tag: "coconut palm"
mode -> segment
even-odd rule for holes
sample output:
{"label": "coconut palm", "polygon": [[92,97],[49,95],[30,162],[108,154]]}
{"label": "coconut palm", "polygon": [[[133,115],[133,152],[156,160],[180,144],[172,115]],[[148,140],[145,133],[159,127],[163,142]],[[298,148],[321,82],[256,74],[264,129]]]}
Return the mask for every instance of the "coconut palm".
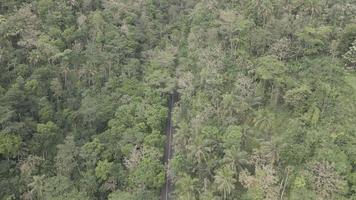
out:
{"label": "coconut palm", "polygon": [[236,179],[234,178],[234,174],[235,174],[231,167],[227,166],[222,167],[224,168],[219,169],[214,177],[214,182],[217,186],[218,191],[223,192],[223,199],[226,199],[228,194],[230,194],[233,189],[235,189],[234,183],[236,183]]}

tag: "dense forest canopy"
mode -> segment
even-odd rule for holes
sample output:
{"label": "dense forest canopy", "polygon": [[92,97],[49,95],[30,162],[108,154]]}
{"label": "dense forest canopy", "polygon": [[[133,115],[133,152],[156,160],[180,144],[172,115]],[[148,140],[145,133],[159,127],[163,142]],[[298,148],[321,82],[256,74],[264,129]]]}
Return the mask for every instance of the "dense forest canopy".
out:
{"label": "dense forest canopy", "polygon": [[[166,174],[173,179],[174,189],[171,193],[171,199],[184,200],[356,200],[356,72],[356,0],[0,0],[0,200],[156,200],[160,198],[160,190],[164,184]],[[166,99],[175,91],[180,95],[173,112],[174,136],[174,155],[167,167],[163,161],[168,104]]]}

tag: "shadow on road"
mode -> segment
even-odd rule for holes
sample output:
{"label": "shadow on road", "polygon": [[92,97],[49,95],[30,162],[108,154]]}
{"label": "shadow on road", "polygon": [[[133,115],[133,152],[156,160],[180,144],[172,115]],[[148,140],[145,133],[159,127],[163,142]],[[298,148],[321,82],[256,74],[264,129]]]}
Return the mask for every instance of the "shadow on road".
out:
{"label": "shadow on road", "polygon": [[178,100],[178,96],[177,92],[174,92],[169,96],[168,101],[168,114],[166,128],[165,130],[166,134],[166,142],[164,152],[164,161],[166,169],[165,183],[162,188],[161,191],[161,200],[167,200],[171,199],[172,189],[173,191],[173,186],[172,181],[167,172],[167,171],[171,157],[172,159],[173,151],[173,138],[174,130],[172,122],[172,113],[174,105]]}

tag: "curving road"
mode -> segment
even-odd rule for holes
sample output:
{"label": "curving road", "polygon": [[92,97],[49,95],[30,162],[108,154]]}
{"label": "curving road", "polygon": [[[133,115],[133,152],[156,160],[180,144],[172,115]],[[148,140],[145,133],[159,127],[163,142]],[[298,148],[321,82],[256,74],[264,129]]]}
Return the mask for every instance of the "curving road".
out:
{"label": "curving road", "polygon": [[[173,143],[173,138],[174,130],[172,122],[172,112],[173,108],[178,96],[176,92],[175,92],[169,96],[168,105],[168,115],[166,129],[166,141],[164,153],[164,160],[166,168],[166,172],[168,168],[171,157],[172,159],[173,151],[173,147],[172,149]],[[161,195],[160,199],[163,200],[170,200],[171,198],[171,193],[173,189],[172,181],[168,173],[166,173],[165,181],[165,183],[162,188],[161,191]]]}

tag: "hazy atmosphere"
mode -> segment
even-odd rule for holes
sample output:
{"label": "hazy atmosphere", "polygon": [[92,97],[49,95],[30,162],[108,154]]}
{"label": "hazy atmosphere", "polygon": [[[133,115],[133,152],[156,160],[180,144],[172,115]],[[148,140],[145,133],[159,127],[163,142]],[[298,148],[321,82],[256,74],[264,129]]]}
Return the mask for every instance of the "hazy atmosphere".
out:
{"label": "hazy atmosphere", "polygon": [[356,0],[0,0],[0,200],[356,200]]}

